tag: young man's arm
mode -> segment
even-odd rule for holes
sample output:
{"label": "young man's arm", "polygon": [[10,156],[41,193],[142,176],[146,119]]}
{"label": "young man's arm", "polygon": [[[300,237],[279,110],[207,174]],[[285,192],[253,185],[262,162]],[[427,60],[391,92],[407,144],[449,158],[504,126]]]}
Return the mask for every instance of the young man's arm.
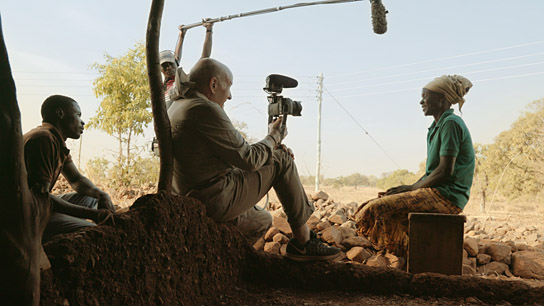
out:
{"label": "young man's arm", "polygon": [[208,58],[211,56],[212,44],[213,24],[214,23],[204,23],[203,25],[206,29],[206,34],[202,52],[201,58]]}
{"label": "young man's arm", "polygon": [[181,25],[179,30],[179,34],[177,43],[175,48],[174,55],[178,65],[179,66],[182,54],[182,48],[184,40],[185,35],[187,31],[187,29],[181,29],[182,25]]}
{"label": "young man's arm", "polygon": [[72,161],[69,161],[63,165],[62,173],[68,181],[74,190],[80,194],[90,196],[98,199],[98,209],[102,209],[102,208],[110,210],[111,212],[115,212],[115,210],[108,194],[100,189],[95,185],[87,178],[80,173],[75,165]]}

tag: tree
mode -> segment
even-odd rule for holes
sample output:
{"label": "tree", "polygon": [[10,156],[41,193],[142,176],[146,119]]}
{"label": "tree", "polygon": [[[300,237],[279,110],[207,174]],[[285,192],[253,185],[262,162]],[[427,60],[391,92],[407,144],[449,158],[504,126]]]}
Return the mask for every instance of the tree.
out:
{"label": "tree", "polygon": [[90,119],[89,127],[99,129],[116,138],[119,144],[119,149],[116,168],[122,171],[119,176],[124,177],[128,176],[129,167],[133,159],[131,155],[133,137],[143,134],[144,129],[150,123],[152,119],[149,89],[145,63],[144,45],[140,41],[124,55],[116,58],[105,53],[106,64],[94,63],[92,68],[97,70],[100,75],[93,83],[95,95],[102,100],[96,116]]}
{"label": "tree", "polygon": [[40,267],[39,263],[42,235],[48,220],[50,211],[50,203],[48,193],[36,188],[29,188],[24,160],[23,142],[20,112],[17,102],[15,85],[12,75],[1,25],[0,26],[0,140],[4,147],[0,151],[0,270],[0,305],[39,305],[40,295]]}
{"label": "tree", "polygon": [[489,180],[489,187],[500,190],[501,194],[511,199],[523,196],[537,196],[544,188],[544,98],[533,102],[528,107],[529,111],[522,113],[518,119],[512,125],[510,129],[502,132],[495,138],[495,142],[487,147],[482,151],[484,158],[481,165],[482,169],[486,173]]}
{"label": "tree", "polygon": [[416,182],[419,178],[413,173],[409,171],[404,169],[400,169],[393,172],[383,177],[377,181],[376,186],[381,189],[386,190],[392,187],[403,185],[412,184]]}

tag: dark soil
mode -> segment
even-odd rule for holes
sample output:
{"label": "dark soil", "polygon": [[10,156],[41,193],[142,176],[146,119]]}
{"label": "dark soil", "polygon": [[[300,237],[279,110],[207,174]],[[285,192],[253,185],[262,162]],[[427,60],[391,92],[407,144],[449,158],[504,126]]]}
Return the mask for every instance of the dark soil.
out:
{"label": "dark soil", "polygon": [[523,304],[530,305],[544,304],[544,287],[535,288],[521,282],[483,279],[475,277],[447,276],[428,274],[413,275],[397,270],[334,262],[301,264],[288,261],[278,256],[255,251],[235,228],[229,225],[216,223],[205,216],[204,206],[195,199],[161,194],[140,197],[128,212],[116,216],[114,224],[99,226],[78,233],[59,236],[43,246],[50,260],[52,269],[42,273],[42,305],[280,305],[458,305],[470,303],[497,305]]}

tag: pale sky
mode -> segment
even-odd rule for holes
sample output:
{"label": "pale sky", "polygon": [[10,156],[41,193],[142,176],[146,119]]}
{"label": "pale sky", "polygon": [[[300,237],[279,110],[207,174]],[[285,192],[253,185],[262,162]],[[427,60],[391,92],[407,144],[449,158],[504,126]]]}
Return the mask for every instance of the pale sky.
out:
{"label": "pale sky", "polygon": [[[288,119],[289,134],[284,142],[294,150],[300,175],[314,175],[316,170],[317,106],[317,76],[322,73],[324,77],[322,116],[322,174],[329,177],[358,173],[379,175],[400,168],[416,171],[426,152],[425,136],[432,117],[424,117],[419,104],[421,88],[435,77],[445,74],[462,74],[475,84],[467,95],[462,116],[470,130],[474,142],[489,143],[502,131],[508,129],[530,102],[544,97],[544,1],[466,0],[448,1],[426,0],[382,0],[388,10],[388,31],[383,35],[374,34],[371,27],[369,1],[298,8],[217,23],[214,27],[212,56],[228,65],[234,73],[233,99],[224,106],[231,119],[247,123],[249,136],[260,139],[266,135],[266,95],[262,90],[267,75],[273,73],[286,74],[299,80],[298,88],[284,90],[284,96],[303,103],[302,117]],[[4,35],[17,88],[24,132],[40,124],[39,108],[45,98],[53,94],[63,94],[75,98],[81,106],[84,120],[94,116],[100,102],[92,93],[92,81],[98,75],[88,67],[95,62],[104,63],[104,52],[114,56],[122,55],[138,41],[144,41],[150,4],[150,0],[130,1],[24,1],[1,0],[0,10]],[[295,3],[296,1],[248,0],[226,1],[167,1],[163,15],[160,49],[174,49],[177,37],[177,25],[197,22],[206,17],[212,18]],[[93,157],[110,155],[117,148],[115,139],[97,131],[86,130],[83,136],[82,163]],[[183,51],[182,66],[188,71],[200,56],[205,30],[200,26],[188,31]],[[139,143],[144,143],[154,137],[151,126]],[[75,156],[80,142],[69,142]],[[342,108],[350,112],[356,123]]]}

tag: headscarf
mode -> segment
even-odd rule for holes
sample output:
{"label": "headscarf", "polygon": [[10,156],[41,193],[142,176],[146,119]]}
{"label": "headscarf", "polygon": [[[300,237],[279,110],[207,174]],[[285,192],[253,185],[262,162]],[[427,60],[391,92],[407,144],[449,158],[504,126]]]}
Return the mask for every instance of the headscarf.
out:
{"label": "headscarf", "polygon": [[460,111],[465,101],[463,97],[469,90],[473,85],[468,79],[462,76],[458,75],[445,75],[438,77],[423,87],[434,92],[443,94],[447,102],[453,105],[459,103],[459,109]]}

